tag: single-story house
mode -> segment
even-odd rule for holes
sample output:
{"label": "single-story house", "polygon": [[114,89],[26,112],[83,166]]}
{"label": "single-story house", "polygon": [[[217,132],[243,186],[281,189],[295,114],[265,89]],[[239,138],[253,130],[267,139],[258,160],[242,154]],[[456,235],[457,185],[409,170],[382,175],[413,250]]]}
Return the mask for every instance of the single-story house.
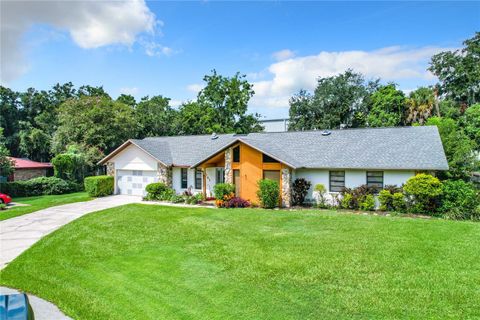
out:
{"label": "single-story house", "polygon": [[44,176],[48,176],[52,175],[53,167],[51,163],[38,162],[23,158],[19,158],[9,157],[10,160],[14,162],[14,173],[7,179],[10,181],[14,181],[27,180],[38,177]]}
{"label": "single-story house", "polygon": [[207,196],[212,196],[214,185],[221,182],[233,183],[236,187],[236,195],[257,204],[257,180],[268,178],[279,182],[282,204],[287,207],[291,205],[292,182],[298,178],[306,178],[312,185],[307,198],[311,199],[314,186],[320,183],[326,187],[329,193],[338,193],[345,187],[355,187],[365,184],[380,187],[387,185],[402,185],[406,180],[420,171],[448,170],[448,165],[437,127],[433,126],[411,127],[353,129],[322,131],[284,132],[158,137],[151,137],[140,140],[128,140],[98,163],[107,166],[107,174],[115,176],[115,194],[145,195],[146,184],[159,181],[171,186],[178,194],[190,189],[193,193],[202,192]]}

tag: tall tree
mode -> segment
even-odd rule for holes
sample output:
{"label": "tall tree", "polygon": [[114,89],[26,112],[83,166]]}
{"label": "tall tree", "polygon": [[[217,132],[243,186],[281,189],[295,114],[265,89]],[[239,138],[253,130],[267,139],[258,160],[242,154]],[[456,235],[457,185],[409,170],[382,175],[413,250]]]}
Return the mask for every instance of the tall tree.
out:
{"label": "tall tree", "polygon": [[107,97],[94,97],[82,96],[77,99],[71,99],[62,104],[59,108],[58,113],[59,125],[54,137],[52,144],[52,149],[55,154],[64,152],[69,145],[78,144],[82,145],[88,148],[95,148],[100,151],[99,156],[109,152],[126,140],[135,136],[138,129],[138,124],[134,117],[132,108],[122,103],[114,101]]}
{"label": "tall tree", "polygon": [[289,125],[288,127],[290,131],[297,131],[308,130],[316,127],[318,117],[315,113],[316,109],[312,107],[313,96],[305,90],[301,90],[289,99],[289,104],[290,106],[289,111]]}
{"label": "tall tree", "polygon": [[480,104],[476,104],[469,107],[466,111],[462,120],[463,127],[465,128],[465,132],[469,135],[470,138],[476,142],[477,146],[477,151],[480,151]]}
{"label": "tall tree", "polygon": [[407,101],[408,106],[406,116],[406,124],[418,124],[423,125],[432,114],[434,109],[435,102],[434,91],[430,88],[425,87],[421,87],[411,92]]}
{"label": "tall tree", "polygon": [[179,134],[183,135],[206,134],[214,132],[220,133],[222,130],[221,124],[216,123],[217,114],[214,108],[208,107],[202,107],[197,101],[191,101],[182,104],[179,109],[179,113],[176,122],[175,129]]}
{"label": "tall tree", "polygon": [[452,99],[466,106],[480,102],[480,32],[476,32],[474,37],[463,42],[465,47],[459,50],[442,52],[433,56],[431,60],[429,70],[440,79],[440,93],[450,99]]}
{"label": "tall tree", "polygon": [[3,129],[4,128],[0,127],[0,177],[2,177],[2,180],[9,176],[13,171],[14,165],[10,159],[8,158],[9,154],[9,152],[5,144],[5,138],[3,134]]}
{"label": "tall tree", "polygon": [[371,95],[370,100],[371,107],[367,117],[367,125],[371,127],[380,127],[399,126],[403,124],[406,104],[406,99],[404,94],[401,90],[397,90],[395,84],[390,84],[380,87]]}
{"label": "tall tree", "polygon": [[446,178],[463,179],[468,180],[473,172],[479,169],[478,167],[479,163],[476,155],[473,151],[476,147],[476,143],[468,137],[468,136],[455,120],[447,118],[434,117],[427,119],[426,125],[435,125],[438,127],[442,142],[449,166],[449,170],[446,172],[439,172],[439,176],[442,178]]}
{"label": "tall tree", "polygon": [[160,95],[158,96],[142,98],[135,108],[135,117],[140,127],[138,137],[142,138],[150,136],[163,136],[175,134],[175,130],[174,125],[177,113],[169,104],[170,99]]}
{"label": "tall tree", "polygon": [[299,127],[304,130],[319,129],[327,129],[338,128],[342,124],[348,127],[360,127],[365,125],[369,109],[369,98],[371,94],[378,86],[379,80],[367,81],[360,73],[356,73],[352,70],[348,70],[343,73],[336,76],[319,79],[312,99],[307,98],[305,94],[295,97],[290,101],[295,105],[290,111],[290,121],[292,129]]}
{"label": "tall tree", "polygon": [[201,109],[208,114],[215,113],[215,123],[211,123],[203,132],[213,131],[220,133],[229,133],[233,132],[240,133],[245,133],[259,131],[262,129],[258,122],[258,114],[247,114],[249,100],[254,94],[253,86],[246,80],[246,76],[237,73],[232,77],[226,77],[218,74],[214,69],[211,75],[206,75],[203,80],[207,83],[204,88],[200,91],[197,98],[197,102]]}
{"label": "tall tree", "polygon": [[21,106],[20,94],[6,87],[0,86],[0,127],[3,128],[3,133],[5,137],[5,147],[10,150],[12,155],[16,155],[18,151],[18,147],[19,139],[18,135],[20,130],[19,125],[19,121],[21,120],[21,116],[20,112]]}

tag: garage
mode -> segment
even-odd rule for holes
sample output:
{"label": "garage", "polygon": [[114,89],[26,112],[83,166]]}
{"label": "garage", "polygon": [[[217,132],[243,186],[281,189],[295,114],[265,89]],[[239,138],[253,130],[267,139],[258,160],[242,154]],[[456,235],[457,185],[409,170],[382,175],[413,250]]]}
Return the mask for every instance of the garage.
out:
{"label": "garage", "polygon": [[145,187],[149,184],[157,181],[157,171],[137,170],[117,170],[116,174],[117,192],[119,194],[129,195],[144,196],[146,195]]}

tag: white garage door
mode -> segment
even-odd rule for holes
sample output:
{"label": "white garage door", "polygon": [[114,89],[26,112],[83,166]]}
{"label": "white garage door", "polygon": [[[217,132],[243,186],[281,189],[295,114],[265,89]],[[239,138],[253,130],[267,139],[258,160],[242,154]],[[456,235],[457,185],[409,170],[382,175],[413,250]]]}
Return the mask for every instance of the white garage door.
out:
{"label": "white garage door", "polygon": [[157,181],[157,171],[128,170],[117,170],[117,189],[119,194],[131,195],[144,196],[146,195],[145,187],[149,184]]}

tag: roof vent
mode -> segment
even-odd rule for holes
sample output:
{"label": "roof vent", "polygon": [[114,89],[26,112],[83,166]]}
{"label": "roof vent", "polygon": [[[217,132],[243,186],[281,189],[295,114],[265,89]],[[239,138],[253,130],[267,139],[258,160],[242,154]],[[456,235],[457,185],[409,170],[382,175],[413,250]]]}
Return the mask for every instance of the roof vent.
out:
{"label": "roof vent", "polygon": [[214,140],[218,138],[218,136],[214,131],[211,136],[211,140]]}
{"label": "roof vent", "polygon": [[325,130],[321,132],[322,136],[327,136],[331,134],[331,131],[327,130]]}

